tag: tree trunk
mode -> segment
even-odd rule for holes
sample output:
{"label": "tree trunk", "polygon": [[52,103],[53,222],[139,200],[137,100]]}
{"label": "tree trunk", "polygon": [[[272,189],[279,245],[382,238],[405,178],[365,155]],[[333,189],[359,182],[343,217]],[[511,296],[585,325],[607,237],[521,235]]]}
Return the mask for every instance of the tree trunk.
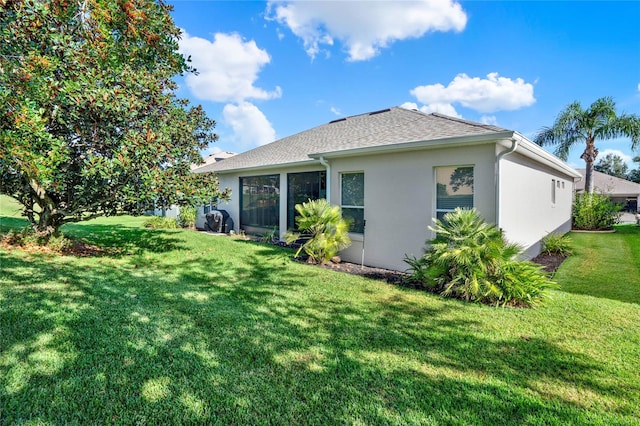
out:
{"label": "tree trunk", "polygon": [[35,223],[33,227],[36,235],[43,238],[48,239],[49,237],[57,235],[60,227],[63,223],[62,222],[63,216],[57,213],[53,213],[48,206],[43,208],[39,215],[39,219],[37,223]]}
{"label": "tree trunk", "polygon": [[598,150],[594,144],[594,138],[589,138],[587,141],[587,146],[581,157],[585,161],[586,165],[585,178],[585,193],[594,193],[594,183],[593,179],[594,165],[595,160],[598,154]]}

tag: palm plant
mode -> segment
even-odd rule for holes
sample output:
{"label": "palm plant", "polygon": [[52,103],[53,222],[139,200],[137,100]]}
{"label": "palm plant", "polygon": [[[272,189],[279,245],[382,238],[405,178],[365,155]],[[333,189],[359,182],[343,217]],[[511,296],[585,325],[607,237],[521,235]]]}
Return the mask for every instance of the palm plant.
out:
{"label": "palm plant", "polygon": [[301,240],[304,241],[294,256],[299,257],[300,252],[304,250],[309,257],[309,261],[315,263],[327,262],[341,250],[349,246],[351,241],[348,235],[348,222],[342,218],[340,206],[331,206],[325,199],[319,199],[300,204],[296,204],[295,208],[299,215],[296,219],[296,223],[300,232],[287,232],[285,239],[288,244]]}
{"label": "palm plant", "polygon": [[534,306],[542,301],[545,295],[544,290],[554,285],[541,271],[540,267],[528,262],[514,260],[522,251],[518,245],[507,242],[497,227],[486,223],[475,209],[467,210],[458,208],[454,211],[446,214],[443,220],[435,219],[435,226],[429,228],[436,233],[436,238],[428,242],[430,246],[422,258],[405,258],[411,268],[409,282],[422,284],[427,288],[444,296],[499,305],[524,306]]}
{"label": "palm plant", "polygon": [[425,255],[426,263],[442,272],[436,280],[441,288],[441,293],[446,296],[462,297],[466,300],[498,299],[500,295],[500,290],[492,280],[502,261],[507,260],[518,254],[521,250],[517,245],[506,243],[503,238],[501,232],[497,227],[487,224],[475,210],[457,209],[453,212],[447,214],[444,221],[435,219],[435,226],[429,228],[436,233],[436,238],[431,241],[431,248]]}
{"label": "palm plant", "polygon": [[617,114],[614,101],[610,96],[597,99],[587,110],[583,109],[578,101],[571,103],[559,114],[551,127],[543,127],[533,140],[540,146],[549,145],[558,145],[554,153],[563,160],[567,159],[570,149],[578,143],[583,141],[587,144],[581,157],[586,162],[585,191],[590,194],[594,191],[593,174],[595,160],[598,154],[598,150],[595,145],[596,138],[606,140],[623,136],[631,139],[632,149],[636,149],[640,144],[640,117],[632,114]]}

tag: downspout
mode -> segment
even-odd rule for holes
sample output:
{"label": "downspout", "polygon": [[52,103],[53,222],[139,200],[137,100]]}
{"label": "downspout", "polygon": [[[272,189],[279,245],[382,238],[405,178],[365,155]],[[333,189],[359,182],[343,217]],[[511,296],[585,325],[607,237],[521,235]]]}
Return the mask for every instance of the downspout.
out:
{"label": "downspout", "polygon": [[331,167],[329,162],[322,156],[320,156],[319,160],[322,166],[323,165],[326,169],[326,183],[325,181],[326,187],[325,189],[326,193],[326,197],[325,195],[326,201],[330,204],[331,202],[330,197],[331,189],[330,191],[331,185]]}
{"label": "downspout", "polygon": [[519,144],[519,141],[515,138],[511,138],[512,146],[508,150],[500,152],[497,157],[496,172],[496,200],[495,204],[496,212],[496,227],[500,228],[501,222],[501,211],[500,207],[501,187],[500,183],[501,181],[500,168],[501,161],[504,157],[516,151]]}

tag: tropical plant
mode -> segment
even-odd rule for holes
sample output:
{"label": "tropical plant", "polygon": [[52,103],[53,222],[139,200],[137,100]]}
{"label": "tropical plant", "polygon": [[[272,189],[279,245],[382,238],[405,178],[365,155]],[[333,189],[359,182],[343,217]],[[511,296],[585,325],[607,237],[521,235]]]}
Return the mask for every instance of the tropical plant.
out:
{"label": "tropical plant", "polygon": [[572,241],[569,236],[556,233],[552,233],[545,236],[542,240],[542,253],[551,255],[555,254],[563,256],[567,256],[573,254]]}
{"label": "tropical plant", "polygon": [[178,216],[178,221],[180,226],[192,229],[196,228],[195,227],[197,216],[197,211],[196,207],[190,206],[184,206],[180,208],[180,212]]}
{"label": "tropical plant", "polygon": [[217,180],[212,175],[191,173],[190,164],[202,162],[200,151],[218,138],[213,131],[215,122],[207,118],[201,107],[189,107],[187,101],[176,98],[177,85],[173,77],[193,70],[178,50],[180,31],[170,16],[171,7],[162,1],[144,0],[108,1],[53,0],[49,1],[0,1],[0,87],[0,193],[10,195],[22,204],[24,213],[37,233],[45,237],[56,233],[62,224],[128,212],[138,214],[154,203],[158,206],[182,205],[219,195]]}
{"label": "tropical plant", "polygon": [[602,230],[611,229],[615,224],[619,223],[620,215],[623,206],[612,202],[606,195],[598,193],[584,193],[577,196],[574,202],[573,209],[573,228],[580,230]]}
{"label": "tropical plant", "polygon": [[446,214],[442,220],[434,219],[436,225],[429,228],[436,233],[436,237],[428,242],[428,248],[422,259],[408,258],[404,259],[411,267],[409,280],[422,282],[424,286],[445,296],[498,305],[525,306],[533,306],[541,300],[545,289],[554,285],[539,268],[529,262],[521,262],[514,260],[521,252],[521,248],[516,244],[508,243],[496,226],[487,224],[475,209],[468,210],[458,208],[454,211]]}
{"label": "tropical plant", "polygon": [[594,193],[594,184],[593,179],[594,163],[598,154],[598,150],[595,145],[596,140],[606,140],[623,136],[631,138],[631,148],[636,149],[640,144],[640,117],[632,114],[617,114],[614,100],[610,97],[604,97],[596,100],[587,110],[583,109],[578,101],[571,103],[559,114],[551,127],[543,127],[533,140],[540,146],[549,145],[558,145],[554,153],[562,159],[566,160],[570,150],[576,144],[584,142],[586,145],[581,157],[586,162],[585,185],[585,192]]}
{"label": "tropical plant", "polygon": [[324,198],[294,205],[299,215],[296,219],[297,228],[301,232],[287,232],[285,239],[288,244],[303,241],[294,257],[299,257],[301,251],[305,251],[311,263],[321,263],[329,261],[341,250],[349,246],[351,241],[348,235],[349,223],[342,218],[340,206],[331,206]]}

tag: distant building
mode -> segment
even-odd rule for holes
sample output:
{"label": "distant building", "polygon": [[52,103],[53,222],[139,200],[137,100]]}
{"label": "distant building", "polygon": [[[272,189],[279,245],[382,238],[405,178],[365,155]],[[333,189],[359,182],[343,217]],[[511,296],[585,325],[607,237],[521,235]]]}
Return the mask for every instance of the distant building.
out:
{"label": "distant building", "polygon": [[[619,203],[624,205],[626,210],[630,211],[637,212],[640,204],[640,184],[596,171],[594,171],[592,177],[593,178],[595,191],[605,194],[614,202]],[[576,183],[576,193],[584,192],[586,169],[577,169],[582,174],[583,179]]]}

